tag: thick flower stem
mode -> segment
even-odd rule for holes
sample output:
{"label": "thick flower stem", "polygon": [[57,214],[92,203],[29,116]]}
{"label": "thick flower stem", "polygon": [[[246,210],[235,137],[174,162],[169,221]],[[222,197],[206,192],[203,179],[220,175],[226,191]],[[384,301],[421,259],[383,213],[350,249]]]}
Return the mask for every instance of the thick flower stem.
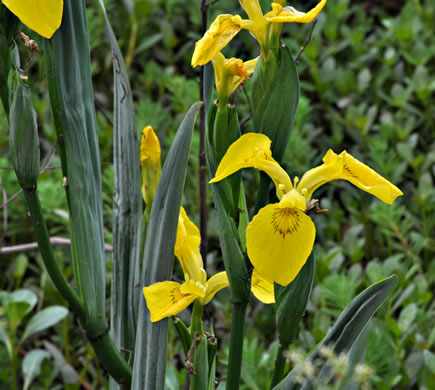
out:
{"label": "thick flower stem", "polygon": [[231,331],[229,355],[226,390],[238,390],[239,388],[243,351],[244,331],[245,318],[248,301],[244,302],[238,302],[232,303],[232,312]]}
{"label": "thick flower stem", "polygon": [[70,306],[74,312],[82,322],[85,320],[86,315],[84,306],[77,293],[73,290],[64,276],[55,257],[50,241],[45,221],[42,212],[38,193],[36,189],[28,190],[29,189],[24,189],[25,198],[29,212],[29,214],[41,254],[48,273],[54,284],[60,293]]}
{"label": "thick flower stem", "polygon": [[[50,241],[44,217],[43,216],[39,198],[36,188],[32,189],[24,189],[24,193],[30,216],[33,228],[35,232],[38,244],[45,266],[50,277],[57,289],[70,306],[72,310],[78,317],[82,325],[86,323],[86,308],[77,294],[71,287],[63,274],[55,257]],[[121,355],[113,343],[108,332],[89,340],[93,347],[98,357],[111,376],[122,386],[130,389],[130,385],[132,372],[131,368]]]}
{"label": "thick flower stem", "polygon": [[286,363],[286,359],[283,354],[283,353],[288,347],[289,346],[284,346],[281,344],[279,344],[275,361],[275,365],[272,379],[271,383],[270,388],[271,389],[278,384],[281,380],[282,379]]}

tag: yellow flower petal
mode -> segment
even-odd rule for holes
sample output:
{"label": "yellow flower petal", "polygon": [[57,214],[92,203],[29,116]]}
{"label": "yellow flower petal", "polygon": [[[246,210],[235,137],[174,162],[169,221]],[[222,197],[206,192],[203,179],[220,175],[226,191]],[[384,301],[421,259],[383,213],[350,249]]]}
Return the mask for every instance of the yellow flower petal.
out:
{"label": "yellow flower petal", "polygon": [[259,28],[263,28],[266,24],[262,10],[261,6],[258,0],[240,0],[241,5],[248,15],[249,19],[256,24]]}
{"label": "yellow flower petal", "polygon": [[[311,23],[315,19],[325,6],[327,0],[322,0],[312,9],[308,13],[301,12],[292,7],[289,6],[282,8],[282,6],[278,4],[272,3],[273,10],[265,16],[269,22],[280,23]],[[278,12],[277,12],[281,6],[282,9]]]}
{"label": "yellow flower petal", "polygon": [[63,0],[2,0],[3,4],[13,13],[19,18],[22,23],[42,36],[46,38],[50,39],[54,33],[60,26],[62,20],[63,10]]}
{"label": "yellow flower petal", "polygon": [[255,268],[252,275],[251,285],[251,289],[255,297],[262,302],[266,304],[276,303],[275,302],[274,289],[274,285],[273,281],[265,277],[258,272]]}
{"label": "yellow flower petal", "polygon": [[140,159],[142,163],[148,162],[154,165],[160,165],[161,160],[160,159],[161,154],[160,143],[158,138],[155,132],[151,126],[146,126],[142,132],[142,136],[140,150]]}
{"label": "yellow flower petal", "polygon": [[315,236],[315,226],[311,219],[302,210],[295,208],[281,207],[280,204],[270,204],[263,208],[258,213],[249,224],[246,232],[247,244],[247,251],[251,262],[258,272],[264,276],[283,286],[288,285],[297,275],[305,263],[313,248]]}
{"label": "yellow flower petal", "polygon": [[199,248],[201,239],[199,230],[194,223],[190,221],[183,207],[181,206],[178,224],[176,240],[174,250],[174,254],[179,260],[185,275],[186,280],[191,279],[205,285],[206,281],[206,273],[203,267],[203,262]]}
{"label": "yellow flower petal", "polygon": [[391,205],[395,199],[403,194],[397,187],[369,167],[353,157],[344,150],[339,156],[330,149],[326,154],[323,159],[324,164],[318,167],[312,169],[305,173],[297,187],[298,191],[305,194],[307,200],[310,199],[314,191],[322,185],[332,180],[341,179],[347,180],[359,188],[377,197],[384,202]]}
{"label": "yellow flower petal", "polygon": [[240,30],[241,28],[240,24],[233,20],[233,15],[227,14],[223,14],[217,16],[217,17],[208,30],[200,40],[196,42],[191,64],[194,67],[204,65],[212,60],[233,38]]}
{"label": "yellow flower petal", "polygon": [[257,57],[257,58],[247,61],[244,63],[246,67],[248,75],[249,76],[251,76],[254,72],[257,64],[260,57]]}
{"label": "yellow flower petal", "polygon": [[202,305],[205,305],[210,302],[210,301],[218,291],[229,286],[229,283],[227,275],[225,271],[218,273],[214,275],[208,280],[207,284],[206,295],[205,297],[200,299]]}
{"label": "yellow flower petal", "polygon": [[270,150],[271,141],[266,135],[258,133],[247,133],[241,137],[230,146],[221,161],[216,172],[215,177],[209,183],[214,183],[224,179],[242,168],[246,168],[253,167],[265,171],[271,178],[274,182],[277,189],[277,194],[280,199],[284,193],[292,190],[292,184],[288,175],[273,158]]}
{"label": "yellow flower petal", "polygon": [[225,98],[229,96],[241,85],[247,82],[248,78],[254,71],[258,58],[244,63],[241,59],[233,58],[227,59],[219,52],[212,60],[214,71],[216,88],[218,92],[219,98]]}
{"label": "yellow flower petal", "polygon": [[151,314],[151,321],[156,322],[170,316],[175,315],[182,311],[194,301],[197,297],[196,295],[188,294],[182,294],[180,290],[181,286],[178,282],[165,281],[163,282],[159,282],[143,288],[143,292],[146,300],[147,306]]}

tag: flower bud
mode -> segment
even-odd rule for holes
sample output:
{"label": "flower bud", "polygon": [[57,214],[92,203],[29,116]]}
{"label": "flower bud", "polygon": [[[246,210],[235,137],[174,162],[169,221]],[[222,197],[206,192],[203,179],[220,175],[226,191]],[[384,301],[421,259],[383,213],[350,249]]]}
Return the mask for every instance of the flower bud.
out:
{"label": "flower bud", "polygon": [[143,129],[140,150],[140,156],[142,171],[142,192],[145,203],[150,207],[152,203],[157,186],[160,177],[161,167],[160,154],[161,156],[160,144],[157,136],[151,126],[148,126]]}
{"label": "flower bud", "polygon": [[23,189],[29,191],[36,188],[37,179],[40,169],[40,155],[39,140],[37,128],[36,113],[32,104],[30,88],[25,84],[23,78],[27,76],[21,76],[16,89],[10,112],[10,137],[9,142],[11,158],[19,183]]}

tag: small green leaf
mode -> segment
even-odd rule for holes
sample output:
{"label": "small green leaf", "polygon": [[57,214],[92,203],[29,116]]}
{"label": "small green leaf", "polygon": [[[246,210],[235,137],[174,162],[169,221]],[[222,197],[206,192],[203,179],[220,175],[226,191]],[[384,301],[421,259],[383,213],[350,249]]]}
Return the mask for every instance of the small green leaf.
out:
{"label": "small green leaf", "polygon": [[423,353],[425,365],[429,368],[433,375],[434,373],[435,375],[435,355],[431,352],[429,350],[425,350]]}
{"label": "small green leaf", "polygon": [[37,297],[35,293],[31,290],[25,289],[15,290],[13,293],[3,292],[2,291],[1,298],[5,307],[6,314],[8,318],[10,327],[12,332],[15,333],[16,328],[18,327],[22,320],[35,306],[37,302]]}
{"label": "small green leaf", "polygon": [[44,359],[50,359],[50,355],[47,351],[40,349],[36,349],[29,352],[24,358],[22,364],[22,372],[24,380],[23,390],[27,390],[34,378],[38,376],[41,371],[41,366]]}
{"label": "small green leaf", "polygon": [[46,329],[54,325],[66,317],[68,313],[68,309],[62,306],[52,306],[42,310],[33,316],[28,323],[22,336],[20,344],[22,343],[28,338],[34,334],[41,331]]}
{"label": "small green leaf", "polygon": [[401,312],[399,317],[398,324],[399,328],[404,332],[405,331],[410,327],[414,320],[416,316],[417,312],[417,306],[414,302],[404,308]]}

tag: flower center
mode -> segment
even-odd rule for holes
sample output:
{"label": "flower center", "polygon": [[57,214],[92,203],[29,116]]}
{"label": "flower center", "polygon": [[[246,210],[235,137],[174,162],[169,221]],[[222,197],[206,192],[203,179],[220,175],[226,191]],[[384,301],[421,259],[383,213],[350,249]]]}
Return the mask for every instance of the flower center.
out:
{"label": "flower center", "polygon": [[299,229],[299,223],[300,215],[301,211],[296,208],[277,208],[273,214],[272,219],[272,224],[274,228],[275,232],[279,232],[283,239],[288,234],[292,234]]}

